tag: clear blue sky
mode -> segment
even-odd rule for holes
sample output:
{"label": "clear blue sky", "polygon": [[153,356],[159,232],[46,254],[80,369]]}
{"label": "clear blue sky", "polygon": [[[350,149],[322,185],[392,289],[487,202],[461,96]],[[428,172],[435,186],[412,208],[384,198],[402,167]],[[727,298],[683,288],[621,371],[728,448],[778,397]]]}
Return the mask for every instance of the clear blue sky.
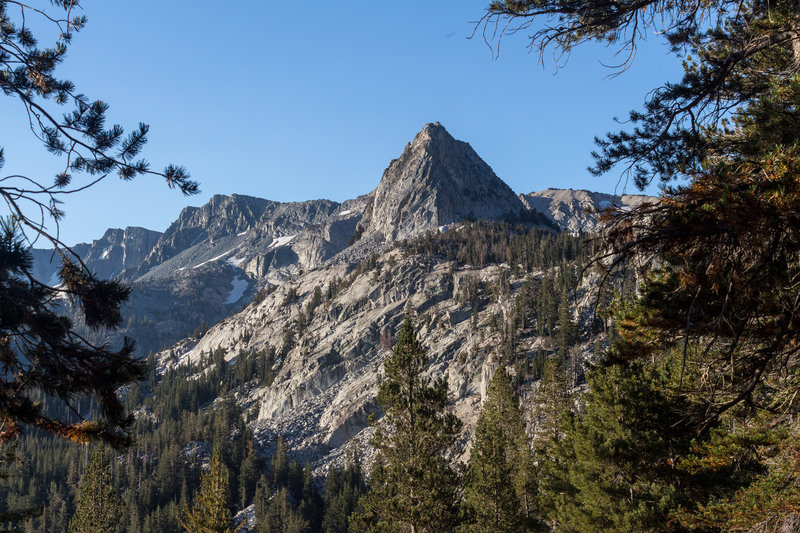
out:
{"label": "clear blue sky", "polygon": [[[554,186],[623,192],[619,172],[595,179],[587,173],[594,137],[616,127],[612,119],[640,106],[649,90],[679,74],[679,65],[656,36],[647,40],[631,69],[612,79],[600,62],[614,62],[612,51],[596,44],[576,50],[565,67],[556,69],[548,56],[543,67],[527,50],[524,35],[504,39],[499,59],[494,57],[481,38],[467,39],[489,0],[374,2],[354,1],[310,2],[111,1],[83,0],[88,26],[76,36],[60,75],[73,80],[84,94],[110,103],[109,118],[129,128],[142,121],[151,125],[150,141],[143,154],[156,168],[172,162],[184,165],[201,184],[202,194],[188,199],[151,178],[125,184],[114,179],[68,200],[61,232],[67,244],[98,238],[107,227],[142,226],[163,231],[185,205],[201,205],[213,194],[242,193],[286,202],[324,197],[341,202],[375,188],[386,166],[427,122],[439,121],[457,138],[467,141],[515,192],[530,192]],[[7,162],[2,175],[18,172],[50,179],[61,163],[33,140],[19,104],[4,97],[0,101],[1,131]]]}

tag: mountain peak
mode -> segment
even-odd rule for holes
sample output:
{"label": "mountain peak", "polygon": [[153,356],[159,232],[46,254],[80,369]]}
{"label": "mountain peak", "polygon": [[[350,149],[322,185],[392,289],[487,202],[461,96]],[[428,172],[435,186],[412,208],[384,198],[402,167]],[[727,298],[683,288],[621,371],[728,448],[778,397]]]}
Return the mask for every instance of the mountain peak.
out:
{"label": "mountain peak", "polygon": [[437,122],[426,124],[423,128],[405,148],[401,156],[390,163],[373,195],[373,201],[362,221],[362,228],[368,232],[377,232],[389,241],[406,238],[469,218],[500,219],[511,213],[517,213],[525,210],[521,201],[478,155],[468,143],[454,139],[441,124]]}
{"label": "mountain peak", "polygon": [[414,137],[411,143],[407,145],[403,155],[405,156],[407,152],[418,153],[428,153],[433,156],[444,156],[449,155],[459,157],[459,152],[466,150],[472,150],[467,143],[457,140],[438,122],[426,124]]}
{"label": "mountain peak", "polygon": [[414,141],[421,140],[439,140],[441,139],[454,140],[453,138],[440,122],[435,122],[433,123],[427,123],[419,133],[415,137]]}

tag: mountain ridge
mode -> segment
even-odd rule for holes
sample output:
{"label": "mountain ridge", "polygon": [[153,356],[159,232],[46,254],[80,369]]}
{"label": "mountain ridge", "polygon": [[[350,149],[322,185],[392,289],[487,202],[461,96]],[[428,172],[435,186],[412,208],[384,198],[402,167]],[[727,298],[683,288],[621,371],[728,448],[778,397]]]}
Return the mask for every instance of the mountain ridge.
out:
{"label": "mountain ridge", "polygon": [[[575,234],[596,229],[596,210],[605,202],[626,203],[626,197],[586,191],[559,192],[555,189],[516,195],[479,156],[468,143],[454,139],[440,123],[429,123],[406,145],[399,157],[390,162],[373,192],[340,203],[325,199],[296,202],[279,202],[247,195],[214,195],[202,207],[187,206],[163,233],[136,227],[107,230],[100,239],[73,248],[100,277],[121,279],[131,285],[134,293],[124,310],[128,321],[117,333],[88,333],[94,341],[119,341],[124,334],[139,339],[140,354],[159,349],[188,335],[203,324],[213,324],[235,312],[261,290],[267,290],[297,278],[303,272],[334,264],[353,264],[390,249],[396,242],[443,229],[473,218],[493,220],[523,219],[529,224],[560,228]],[[34,250],[36,275],[56,286],[58,261],[49,250]]]}

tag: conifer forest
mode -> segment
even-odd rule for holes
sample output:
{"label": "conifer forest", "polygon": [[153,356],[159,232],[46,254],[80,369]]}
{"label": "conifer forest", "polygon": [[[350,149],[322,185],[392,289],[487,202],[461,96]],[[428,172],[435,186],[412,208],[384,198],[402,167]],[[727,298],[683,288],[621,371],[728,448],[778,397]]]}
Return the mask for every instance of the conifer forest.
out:
{"label": "conifer forest", "polygon": [[[492,49],[528,45],[534,63],[600,44],[617,52],[613,75],[631,67],[645,38],[655,34],[682,63],[682,76],[652,89],[615,132],[597,132],[591,174],[621,176],[647,195],[611,195],[559,189],[516,195],[467,143],[453,139],[440,123],[428,124],[387,167],[376,190],[348,201],[275,202],[241,195],[215,196],[203,208],[186,208],[164,233],[131,228],[73,247],[62,241],[63,201],[105,181],[157,180],[165,195],[198,195],[200,184],[178,163],[157,169],[144,157],[150,127],[111,125],[106,102],[85,97],[79,80],[62,79],[60,69],[92,10],[72,0],[0,1],[0,84],[3,99],[22,109],[28,120],[16,128],[61,163],[53,177],[7,173],[0,146],[0,459],[0,530],[24,532],[192,533],[787,532],[800,531],[800,4],[795,0],[493,0],[475,15],[474,34]],[[3,120],[4,137],[18,134]]]}

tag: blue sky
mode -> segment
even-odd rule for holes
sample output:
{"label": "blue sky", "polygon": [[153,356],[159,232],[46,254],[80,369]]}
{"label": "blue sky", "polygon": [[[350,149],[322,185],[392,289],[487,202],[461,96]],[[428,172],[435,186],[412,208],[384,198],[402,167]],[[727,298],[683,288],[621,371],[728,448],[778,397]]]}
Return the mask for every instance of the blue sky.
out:
{"label": "blue sky", "polygon": [[[655,36],[644,43],[631,69],[615,77],[600,62],[614,63],[613,51],[597,44],[575,50],[566,65],[556,69],[548,55],[542,67],[536,54],[527,53],[525,35],[505,39],[497,59],[480,37],[467,39],[489,0],[374,2],[292,2],[256,1],[233,3],[141,0],[137,2],[85,0],[82,4],[89,23],[76,37],[60,73],[91,98],[101,98],[110,104],[109,119],[131,128],[141,121],[151,124],[150,141],[143,154],[156,168],[172,162],[184,165],[201,184],[202,194],[188,199],[150,177],[126,184],[113,179],[69,199],[60,232],[68,244],[99,238],[106,227],[142,226],[163,231],[185,205],[202,205],[212,194],[246,194],[282,201],[328,198],[338,202],[371,191],[388,164],[427,122],[439,121],[457,138],[467,141],[515,192],[529,192],[551,187],[585,188],[605,192],[636,192],[632,184],[625,187],[618,172],[597,178],[587,174],[594,137],[616,127],[612,119],[640,106],[649,90],[679,75],[679,63]],[[18,172],[50,179],[60,164],[27,134],[25,117],[18,103],[0,98],[1,142],[6,152],[5,175]]]}

